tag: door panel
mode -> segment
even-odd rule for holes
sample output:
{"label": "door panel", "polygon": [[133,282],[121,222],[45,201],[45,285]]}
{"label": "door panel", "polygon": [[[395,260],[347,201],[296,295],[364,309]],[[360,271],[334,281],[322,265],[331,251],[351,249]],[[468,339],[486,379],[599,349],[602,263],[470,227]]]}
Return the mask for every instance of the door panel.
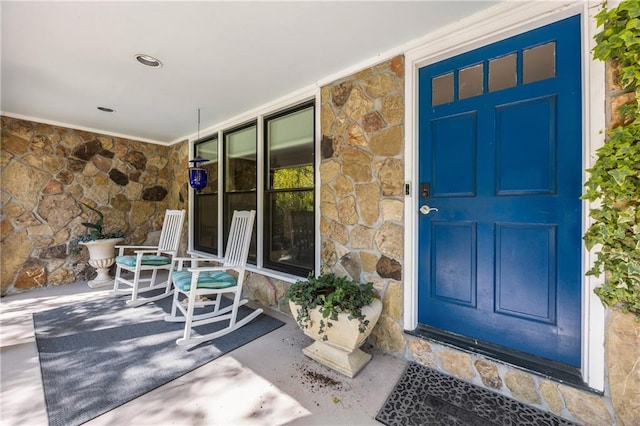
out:
{"label": "door panel", "polygon": [[555,96],[524,101],[498,107],[496,111],[496,123],[497,131],[496,140],[497,162],[496,167],[497,195],[555,194],[556,175],[555,156],[556,149],[555,130]]}
{"label": "door panel", "polygon": [[416,208],[426,205],[439,210],[419,215],[418,273],[419,323],[574,366],[580,366],[581,254],[581,146],[580,18],[576,16],[422,68],[419,72],[419,176],[421,185],[429,184],[429,197],[420,198]]}
{"label": "door panel", "polygon": [[556,318],[555,311],[556,278],[555,225],[528,225],[496,224],[496,311],[502,314],[554,324]]}
{"label": "door panel", "polygon": [[[477,124],[477,116],[474,112],[436,119],[432,122],[433,182],[432,197],[473,196],[476,191],[476,156],[477,136],[476,132]],[[455,138],[451,139],[451,134],[456,134]]]}
{"label": "door panel", "polygon": [[434,283],[432,297],[451,303],[472,306],[476,306],[476,278],[475,227],[474,223],[454,222],[432,222],[433,243],[432,257],[433,271],[432,282]]}

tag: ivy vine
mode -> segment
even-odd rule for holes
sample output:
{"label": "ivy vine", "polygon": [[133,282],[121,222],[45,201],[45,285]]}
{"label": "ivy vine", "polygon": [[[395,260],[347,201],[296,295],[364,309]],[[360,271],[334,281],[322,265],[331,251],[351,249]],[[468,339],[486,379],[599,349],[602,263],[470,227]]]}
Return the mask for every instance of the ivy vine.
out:
{"label": "ivy vine", "polygon": [[640,321],[640,0],[625,0],[615,8],[608,9],[605,2],[602,9],[596,16],[597,23],[604,28],[595,36],[596,46],[593,52],[595,59],[606,61],[618,69],[617,80],[625,92],[635,93],[635,100],[618,109],[621,123],[607,132],[607,138],[603,146],[596,151],[597,158],[592,168],[586,170],[591,174],[585,185],[586,189],[583,199],[599,202],[599,207],[592,209],[589,215],[595,220],[583,236],[588,250],[598,248],[594,265],[586,274],[598,276],[605,270],[605,283],[594,290],[606,306],[620,305],[623,311],[635,313]]}

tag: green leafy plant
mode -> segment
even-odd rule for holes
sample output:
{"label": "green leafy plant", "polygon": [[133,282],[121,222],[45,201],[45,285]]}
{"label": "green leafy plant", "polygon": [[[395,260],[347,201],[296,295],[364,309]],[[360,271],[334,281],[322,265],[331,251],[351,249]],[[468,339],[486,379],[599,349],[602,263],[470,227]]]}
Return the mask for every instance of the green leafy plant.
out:
{"label": "green leafy plant", "polygon": [[336,321],[340,313],[347,313],[349,320],[355,319],[359,321],[359,332],[364,333],[369,322],[360,310],[371,303],[378,296],[374,289],[372,283],[361,284],[345,277],[340,277],[331,272],[314,277],[310,274],[307,280],[297,282],[291,285],[286,294],[287,299],[300,306],[296,321],[302,329],[311,324],[309,312],[315,309],[320,310],[323,319],[320,324],[319,333],[323,336],[323,340],[327,340],[326,330],[332,326],[332,321]]}
{"label": "green leafy plant", "polygon": [[608,9],[604,3],[602,10],[595,16],[598,26],[602,26],[603,30],[595,35],[596,45],[593,50],[594,58],[604,61],[614,60],[619,63],[620,69],[618,79],[623,88],[636,91],[636,95],[640,95],[640,88],[638,84],[640,80],[640,27],[640,2],[636,0],[628,0],[620,3],[616,8]]}
{"label": "green leafy plant", "polygon": [[90,231],[75,238],[70,242],[69,251],[72,254],[76,254],[80,252],[79,243],[102,239],[117,238],[123,237],[124,233],[120,231],[109,233],[104,233],[104,214],[91,206],[83,202],[80,203],[98,215],[98,220],[95,222],[82,222],[82,224]]}
{"label": "green leafy plant", "polygon": [[621,107],[619,111],[623,123],[608,131],[606,143],[596,151],[598,157],[592,168],[587,170],[590,174],[583,199],[599,202],[599,207],[592,209],[589,215],[595,220],[583,236],[588,250],[599,247],[594,264],[587,274],[598,276],[605,270],[605,283],[594,291],[608,307],[619,304],[624,311],[633,312],[640,321],[640,1],[623,1],[614,9],[603,8],[596,16],[598,24],[604,27],[595,37],[594,58],[615,64],[619,67],[618,80],[623,89],[628,92],[635,92],[636,98],[634,102]]}

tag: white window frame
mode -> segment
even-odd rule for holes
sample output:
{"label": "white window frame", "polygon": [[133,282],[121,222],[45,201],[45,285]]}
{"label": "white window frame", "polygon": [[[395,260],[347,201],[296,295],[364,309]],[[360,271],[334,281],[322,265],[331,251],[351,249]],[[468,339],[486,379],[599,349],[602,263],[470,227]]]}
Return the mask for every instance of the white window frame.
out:
{"label": "white window frame", "polygon": [[[204,129],[199,140],[209,137],[217,132],[218,137],[218,152],[222,154],[223,132],[251,121],[256,121],[257,129],[257,154],[258,158],[257,173],[257,212],[256,223],[259,230],[264,230],[264,218],[262,213],[265,205],[263,188],[264,182],[264,136],[263,131],[264,117],[286,110],[308,101],[315,100],[315,162],[314,167],[315,175],[314,204],[316,223],[320,222],[320,178],[319,173],[321,132],[320,125],[320,91],[318,87],[303,89],[288,96],[279,99],[247,112]],[[287,282],[294,282],[304,277],[294,275],[265,268],[263,264],[263,232],[257,232],[257,256],[256,265],[247,265],[247,270]],[[189,234],[188,253],[197,255],[216,258],[209,253],[194,250],[193,246],[195,225],[190,219],[189,228]],[[315,261],[314,270],[319,271],[320,247],[320,237],[319,226],[315,228]],[[218,207],[218,229],[223,229],[223,195],[222,188],[219,188]],[[193,219],[194,205],[194,190],[189,187],[189,217]],[[197,140],[190,137],[188,146],[189,152],[189,160],[193,159],[194,144]],[[218,167],[218,181],[220,186],[224,181],[224,167]],[[218,247],[224,248],[223,233],[219,231],[218,240]]]}

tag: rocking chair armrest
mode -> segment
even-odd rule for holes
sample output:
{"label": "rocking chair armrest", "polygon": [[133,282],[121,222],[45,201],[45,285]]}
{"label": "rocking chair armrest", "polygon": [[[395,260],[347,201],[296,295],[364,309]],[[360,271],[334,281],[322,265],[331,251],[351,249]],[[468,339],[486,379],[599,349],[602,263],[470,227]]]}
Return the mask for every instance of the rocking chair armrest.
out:
{"label": "rocking chair armrest", "polygon": [[130,250],[145,249],[150,250],[156,248],[157,250],[157,246],[146,246],[126,245],[116,245],[114,249],[118,249],[118,255],[121,255],[120,256],[124,255],[126,250]]}
{"label": "rocking chair armrest", "polygon": [[236,270],[236,268],[231,267],[217,266],[215,267],[192,267],[187,269],[188,271],[193,273],[196,272],[200,273],[201,272],[225,271],[232,270]]}
{"label": "rocking chair armrest", "polygon": [[134,249],[150,249],[157,248],[157,246],[144,246],[126,245],[116,245],[115,248]]}
{"label": "rocking chair armrest", "polygon": [[224,262],[224,258],[221,258],[216,256],[204,254],[197,252],[188,251],[187,254],[192,257],[189,259],[195,262],[214,262],[219,264],[223,262]]}
{"label": "rocking chair armrest", "polygon": [[156,247],[155,249],[139,250],[135,250],[135,253],[140,256],[140,255],[149,254],[157,254],[160,252]]}
{"label": "rocking chair armrest", "polygon": [[[173,260],[175,265],[177,265],[176,270],[182,270],[184,269],[183,264],[184,266],[184,262],[218,262],[218,260],[217,259],[202,257],[195,257],[191,256],[193,257],[174,257]],[[189,268],[200,268],[202,267],[194,266],[196,267],[192,266]]]}
{"label": "rocking chair armrest", "polygon": [[215,260],[220,259],[220,257],[211,254],[190,250],[188,250],[187,253],[191,258],[199,258]]}
{"label": "rocking chair armrest", "polygon": [[218,262],[218,259],[210,258],[190,257],[174,257],[173,260],[175,261],[179,261],[186,262],[184,261],[199,262]]}
{"label": "rocking chair armrest", "polygon": [[182,261],[182,262],[186,261],[190,261],[194,259],[191,257],[174,257],[173,260],[177,262],[178,261]]}

